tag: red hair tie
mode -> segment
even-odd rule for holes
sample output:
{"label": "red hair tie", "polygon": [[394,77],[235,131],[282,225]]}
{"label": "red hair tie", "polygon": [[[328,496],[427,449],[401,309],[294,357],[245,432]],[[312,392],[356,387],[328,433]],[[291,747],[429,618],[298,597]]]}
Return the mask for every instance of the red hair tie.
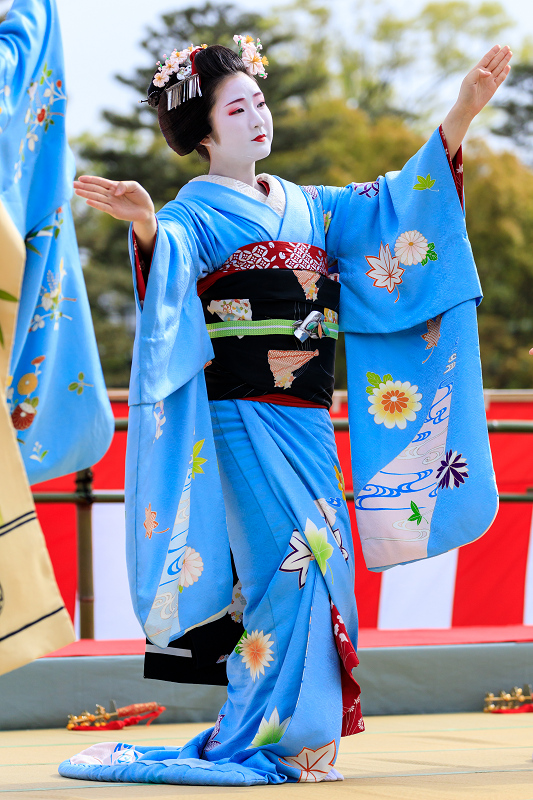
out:
{"label": "red hair tie", "polygon": [[190,53],[191,72],[191,76],[192,75],[198,74],[197,71],[195,64],[195,57],[198,52],[203,49],[202,47],[198,47]]}

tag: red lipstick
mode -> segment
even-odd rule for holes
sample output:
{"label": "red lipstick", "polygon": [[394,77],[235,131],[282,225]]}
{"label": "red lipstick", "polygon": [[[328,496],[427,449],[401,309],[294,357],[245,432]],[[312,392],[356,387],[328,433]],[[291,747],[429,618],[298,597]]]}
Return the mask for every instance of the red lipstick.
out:
{"label": "red lipstick", "polygon": [[266,138],[266,134],[262,134],[260,135],[253,139],[253,141],[261,142],[264,142]]}

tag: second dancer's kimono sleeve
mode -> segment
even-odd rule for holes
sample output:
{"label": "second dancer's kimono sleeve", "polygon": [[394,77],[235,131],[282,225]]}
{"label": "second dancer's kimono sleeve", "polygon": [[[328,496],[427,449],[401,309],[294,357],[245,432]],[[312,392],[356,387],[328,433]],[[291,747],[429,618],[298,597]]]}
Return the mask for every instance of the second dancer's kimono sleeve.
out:
{"label": "second dancer's kimono sleeve", "polygon": [[358,528],[367,565],[373,571],[436,555],[478,539],[489,528],[497,511],[497,494],[489,447],[483,399],[476,316],[481,290],[466,230],[462,206],[441,134],[438,130],[402,170],[366,184],[352,184],[342,189],[319,187],[316,203],[327,227],[326,248],[331,258],[337,258],[341,282],[340,325],[345,332],[348,373],[348,394],[354,491]]}
{"label": "second dancer's kimono sleeve", "polygon": [[[6,397],[12,424],[30,485],[92,466],[103,457],[112,440],[114,425],[97,347],[70,205],[75,166],[66,136],[66,90],[60,27],[55,0],[15,0],[0,29],[0,207],[25,244],[23,271],[10,292],[0,272],[0,316],[7,307],[17,315],[12,341],[5,323],[0,325],[0,362],[9,355]],[[15,273],[8,263],[1,263],[11,283]]]}

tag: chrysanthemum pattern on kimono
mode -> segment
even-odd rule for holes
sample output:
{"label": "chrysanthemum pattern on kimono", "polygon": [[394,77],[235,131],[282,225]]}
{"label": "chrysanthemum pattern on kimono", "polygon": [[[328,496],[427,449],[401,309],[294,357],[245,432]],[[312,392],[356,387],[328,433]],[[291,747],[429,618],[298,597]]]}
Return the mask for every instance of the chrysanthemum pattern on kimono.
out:
{"label": "chrysanthemum pattern on kimono", "polygon": [[414,385],[407,381],[393,381],[390,375],[385,375],[382,381],[375,373],[368,372],[367,378],[371,384],[371,393],[368,399],[371,405],[368,410],[374,417],[374,421],[378,424],[383,424],[387,428],[391,429],[396,426],[401,429],[405,429],[407,423],[416,420],[416,412],[423,408],[420,402],[422,395],[418,390],[418,386]]}
{"label": "chrysanthemum pattern on kimono", "polygon": [[266,634],[262,631],[255,630],[249,633],[245,631],[235,649],[235,652],[240,655],[254,682],[258,676],[265,674],[265,667],[269,667],[271,662],[274,660],[272,646],[271,634]]}

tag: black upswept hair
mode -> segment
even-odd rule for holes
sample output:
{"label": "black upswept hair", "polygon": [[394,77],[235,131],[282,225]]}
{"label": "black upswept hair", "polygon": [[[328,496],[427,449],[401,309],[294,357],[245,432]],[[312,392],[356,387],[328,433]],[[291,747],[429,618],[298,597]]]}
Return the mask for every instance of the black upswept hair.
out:
{"label": "black upswept hair", "polygon": [[[161,100],[157,105],[159,126],[168,146],[182,157],[196,150],[201,157],[208,160],[208,150],[199,143],[212,132],[210,114],[215,103],[217,89],[226,77],[242,72],[249,75],[241,58],[232,49],[219,45],[212,45],[197,52],[194,58],[194,64],[199,76],[202,95],[190,99],[169,111],[163,91],[178,82],[174,74],[160,92]],[[158,90],[152,82],[148,90],[148,97],[153,96]]]}

